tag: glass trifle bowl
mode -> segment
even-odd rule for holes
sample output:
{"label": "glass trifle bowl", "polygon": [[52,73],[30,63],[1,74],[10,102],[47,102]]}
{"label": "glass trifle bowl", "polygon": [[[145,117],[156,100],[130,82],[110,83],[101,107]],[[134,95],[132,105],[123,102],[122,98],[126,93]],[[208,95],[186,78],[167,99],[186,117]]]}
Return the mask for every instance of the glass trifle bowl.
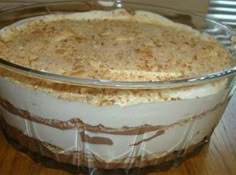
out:
{"label": "glass trifle bowl", "polygon": [[143,3],[99,1],[78,1],[72,2],[45,3],[4,12],[0,14],[0,110],[1,128],[8,141],[35,159],[47,165],[65,169],[75,172],[84,172],[90,174],[135,174],[152,169],[159,170],[170,168],[201,149],[209,140],[235,90],[235,77],[236,71],[234,46],[231,40],[233,33],[231,29],[215,21],[196,15]]}

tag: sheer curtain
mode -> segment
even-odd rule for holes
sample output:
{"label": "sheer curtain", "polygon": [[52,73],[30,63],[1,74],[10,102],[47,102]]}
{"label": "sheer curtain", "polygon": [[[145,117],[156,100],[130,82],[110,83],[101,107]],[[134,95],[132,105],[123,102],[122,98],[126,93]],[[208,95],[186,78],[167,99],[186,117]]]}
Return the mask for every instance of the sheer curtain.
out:
{"label": "sheer curtain", "polygon": [[210,18],[220,21],[225,24],[232,26],[235,30],[236,28],[236,0],[210,0],[209,2],[208,15],[206,15]]}

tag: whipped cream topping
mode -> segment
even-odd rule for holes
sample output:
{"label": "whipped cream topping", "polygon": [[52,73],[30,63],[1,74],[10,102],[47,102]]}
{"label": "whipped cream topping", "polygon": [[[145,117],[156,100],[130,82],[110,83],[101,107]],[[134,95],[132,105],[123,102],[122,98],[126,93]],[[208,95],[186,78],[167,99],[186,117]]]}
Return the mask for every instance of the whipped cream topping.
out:
{"label": "whipped cream topping", "polygon": [[222,70],[223,69],[232,66],[233,62],[227,51],[218,44],[216,40],[208,36],[203,36],[198,32],[184,25],[175,23],[154,13],[139,11],[132,15],[123,10],[118,10],[114,12],[91,11],[91,12],[68,14],[57,14],[49,15],[27,19],[6,27],[0,31],[0,57],[4,58],[8,61],[42,71],[84,78],[101,79],[120,81],[148,81],[171,80],[193,77]]}
{"label": "whipped cream topping", "polygon": [[[66,14],[56,14],[26,19],[6,27],[0,30],[0,56],[11,62],[33,68],[33,69],[84,78],[90,78],[116,80],[131,81],[147,81],[170,80],[190,77],[221,70],[232,65],[233,61],[227,51],[218,44],[216,40],[208,36],[204,36],[186,25],[175,23],[159,15],[153,13],[141,11],[136,11],[134,16],[122,10],[104,12],[100,11]],[[12,80],[23,86],[43,91],[59,98],[71,101],[78,101],[99,106],[111,105],[115,104],[121,106],[134,105],[134,104],[197,98],[213,94],[226,88],[228,84],[227,79],[200,85],[194,86],[170,89],[139,90],[119,89],[109,89],[82,87],[32,78],[12,72],[0,68],[0,72],[1,76]]]}

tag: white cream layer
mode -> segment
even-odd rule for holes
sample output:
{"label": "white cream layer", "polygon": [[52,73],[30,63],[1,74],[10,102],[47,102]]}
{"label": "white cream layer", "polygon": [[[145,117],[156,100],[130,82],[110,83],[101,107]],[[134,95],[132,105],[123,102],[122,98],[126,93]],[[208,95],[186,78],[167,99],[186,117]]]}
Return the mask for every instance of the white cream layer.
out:
{"label": "white cream layer", "polygon": [[[173,90],[168,94],[174,97],[178,97],[185,100],[186,96],[188,100],[167,101],[157,100],[151,103],[140,103],[123,107],[118,105],[98,106],[79,102],[81,101],[69,101],[57,98],[43,91],[31,89],[3,78],[0,78],[0,95],[2,98],[7,100],[17,108],[27,111],[34,115],[49,119],[55,119],[65,121],[69,120],[72,118],[78,118],[85,123],[92,125],[97,125],[101,124],[105,126],[116,128],[124,126],[139,126],[144,124],[157,125],[169,125],[178,121],[192,117],[215,107],[220,102],[224,100],[229,92],[225,88],[226,84],[218,84],[221,86],[217,87],[209,85],[203,85],[203,87],[190,88],[191,90],[182,92]],[[221,93],[217,93],[218,90]],[[206,98],[202,97],[210,96]]]}
{"label": "white cream layer", "polygon": [[[103,145],[91,144],[82,142],[79,133],[83,130],[79,129],[61,130],[41,124],[23,119],[18,116],[11,114],[1,107],[0,110],[8,123],[13,126],[19,129],[27,135],[59,147],[66,151],[75,150],[83,151],[89,154],[93,154],[108,162],[114,160],[120,159],[129,156],[133,157],[138,156],[152,155],[157,157],[166,153],[176,150],[180,150],[190,145],[200,142],[204,137],[209,135],[217,124],[223,113],[227,102],[222,106],[201,116],[201,117],[193,121],[192,117],[212,109],[218,104],[223,102],[227,99],[228,89],[222,89],[217,93],[203,97],[183,100],[137,104],[124,107],[116,105],[98,107],[90,104],[85,104],[78,101],[68,101],[54,97],[42,91],[38,90],[29,89],[6,79],[0,77],[0,96],[11,103],[17,108],[29,111],[32,114],[43,118],[60,120],[65,121],[74,118],[78,118],[84,122],[91,125],[97,125],[101,124],[107,127],[119,128],[123,126],[139,126],[144,124],[155,125],[170,125],[184,119],[190,119],[188,122],[172,126],[166,129],[164,134],[142,143],[136,146],[131,145],[152,136],[157,132],[150,132],[139,135],[118,135],[99,133],[95,133],[88,131],[85,133],[91,137],[95,136],[108,138],[112,140],[113,145]],[[194,88],[191,90],[194,92]]]}

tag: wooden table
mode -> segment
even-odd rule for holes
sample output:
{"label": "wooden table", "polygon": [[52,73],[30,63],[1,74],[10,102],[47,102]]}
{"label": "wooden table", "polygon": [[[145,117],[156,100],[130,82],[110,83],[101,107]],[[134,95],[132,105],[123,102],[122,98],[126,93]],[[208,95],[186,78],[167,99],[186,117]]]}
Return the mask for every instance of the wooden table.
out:
{"label": "wooden table", "polygon": [[[202,150],[200,154],[196,156],[185,161],[181,166],[177,168],[173,168],[166,172],[150,173],[147,175],[236,175],[236,93],[230,103],[226,111],[224,116],[213,134],[209,145]],[[69,175],[70,173],[61,170],[51,169],[47,168],[40,164],[35,162],[25,154],[18,152],[10,145],[6,141],[1,132],[0,133],[0,175]]]}

